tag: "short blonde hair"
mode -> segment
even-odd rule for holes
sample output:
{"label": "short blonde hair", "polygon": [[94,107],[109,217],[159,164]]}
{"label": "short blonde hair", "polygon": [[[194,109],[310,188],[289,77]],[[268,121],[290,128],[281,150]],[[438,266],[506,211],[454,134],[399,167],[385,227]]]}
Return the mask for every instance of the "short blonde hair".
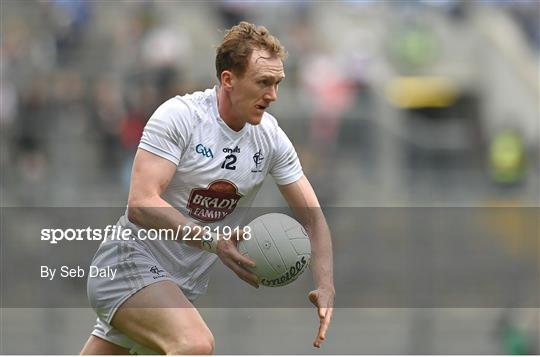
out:
{"label": "short blonde hair", "polygon": [[225,70],[229,70],[239,76],[243,75],[247,68],[251,54],[256,49],[266,50],[274,57],[284,60],[287,56],[286,51],[277,38],[270,34],[268,30],[263,26],[257,26],[249,22],[242,21],[237,25],[225,31],[225,34],[222,43],[217,47],[215,64],[217,77],[221,82],[221,73]]}

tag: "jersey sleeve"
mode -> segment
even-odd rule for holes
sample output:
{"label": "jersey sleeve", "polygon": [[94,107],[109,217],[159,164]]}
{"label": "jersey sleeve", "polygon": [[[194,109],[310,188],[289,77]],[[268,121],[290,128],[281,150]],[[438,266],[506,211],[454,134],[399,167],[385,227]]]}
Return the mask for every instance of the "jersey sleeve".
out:
{"label": "jersey sleeve", "polygon": [[182,101],[176,98],[172,98],[162,104],[152,115],[145,127],[140,141],[139,148],[143,149],[168,160],[178,165],[182,154],[188,141],[188,137],[189,119],[191,115],[188,106]]}
{"label": "jersey sleeve", "polygon": [[280,127],[278,125],[276,132],[274,141],[275,149],[270,169],[270,173],[278,185],[286,185],[295,182],[303,176],[302,168],[296,152],[290,140]]}

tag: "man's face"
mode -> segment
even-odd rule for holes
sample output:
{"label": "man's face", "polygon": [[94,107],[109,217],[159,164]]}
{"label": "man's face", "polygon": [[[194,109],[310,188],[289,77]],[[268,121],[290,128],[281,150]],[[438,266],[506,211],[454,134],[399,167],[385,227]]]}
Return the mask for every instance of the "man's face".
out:
{"label": "man's face", "polygon": [[271,57],[267,51],[261,50],[254,50],[250,59],[245,73],[240,77],[233,74],[234,79],[231,94],[231,100],[235,118],[242,123],[249,123],[253,125],[259,124],[262,118],[264,111],[277,99],[278,85],[284,77],[284,72],[282,60],[275,57]]}

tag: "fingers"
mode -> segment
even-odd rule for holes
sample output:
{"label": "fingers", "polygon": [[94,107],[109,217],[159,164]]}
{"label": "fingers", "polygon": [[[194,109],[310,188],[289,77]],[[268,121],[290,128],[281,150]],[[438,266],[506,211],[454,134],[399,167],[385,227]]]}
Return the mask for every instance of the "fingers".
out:
{"label": "fingers", "polygon": [[236,238],[231,235],[221,240],[222,245],[221,246],[222,250],[235,261],[243,265],[251,267],[255,267],[255,262],[247,256],[241,254],[238,250],[237,246],[239,241],[243,239],[243,233],[242,229]]}
{"label": "fingers", "polygon": [[240,254],[236,247],[232,242],[228,241],[223,241],[218,247],[218,255],[225,265],[228,267],[240,278],[256,288],[258,288],[259,282],[259,278],[253,273],[248,270],[245,266],[250,267],[255,267],[255,262],[249,258]]}
{"label": "fingers", "polygon": [[332,308],[329,308],[327,312],[324,317],[321,321],[319,331],[319,336],[321,340],[325,340],[327,331],[331,321],[332,312]]}
{"label": "fingers", "polygon": [[225,257],[231,260],[240,264],[240,265],[244,265],[250,267],[255,267],[256,265],[252,259],[247,256],[241,254],[236,246],[232,241],[228,240],[222,240],[218,242],[217,251],[219,257],[223,259]]}
{"label": "fingers", "polygon": [[240,254],[237,250],[233,250],[231,255],[232,259],[237,262],[241,265],[247,266],[253,268],[257,265],[256,264],[252,259],[247,256]]}
{"label": "fingers", "polygon": [[316,336],[313,344],[315,348],[320,348],[321,343],[324,341],[325,337],[326,336],[322,334],[326,332],[323,330],[323,323],[324,319],[321,319],[319,329],[317,336]]}
{"label": "fingers", "polygon": [[250,267],[255,267],[255,263],[252,259],[247,256],[241,254],[236,247],[237,246],[231,245],[227,250],[227,255],[234,261],[240,264],[240,265],[244,265]]}
{"label": "fingers", "polygon": [[254,274],[250,272],[236,262],[232,260],[223,260],[224,264],[230,268],[238,277],[254,287],[257,288],[259,287],[259,278]]}
{"label": "fingers", "polygon": [[325,316],[320,318],[320,324],[318,333],[313,344],[314,346],[315,347],[320,348],[321,343],[326,339],[326,333],[330,324],[333,312],[333,308],[322,308],[318,310],[326,310],[323,312],[319,311],[319,316]]}
{"label": "fingers", "polygon": [[314,290],[315,291],[311,291],[308,295],[308,297],[311,303],[317,307],[318,307],[318,314],[320,319],[321,319],[325,317],[327,308],[325,307],[319,307],[319,295],[318,291]]}
{"label": "fingers", "polygon": [[317,307],[317,312],[320,322],[318,332],[313,343],[313,347],[319,348],[324,340],[326,339],[326,334],[330,324],[332,317],[333,312],[332,301],[333,300],[331,296],[329,296],[320,290],[312,290],[308,295],[309,300]]}

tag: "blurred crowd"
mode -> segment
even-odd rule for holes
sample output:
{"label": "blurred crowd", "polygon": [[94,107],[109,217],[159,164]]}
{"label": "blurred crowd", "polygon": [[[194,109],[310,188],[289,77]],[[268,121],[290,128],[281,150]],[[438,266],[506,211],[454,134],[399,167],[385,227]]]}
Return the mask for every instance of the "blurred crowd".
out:
{"label": "blurred crowd", "polygon": [[[371,88],[380,71],[381,56],[386,50],[367,25],[354,28],[354,23],[369,23],[369,17],[390,11],[407,13],[416,7],[434,6],[447,17],[457,19],[465,17],[470,6],[467,1],[412,1],[381,4],[375,1],[344,2],[352,16],[347,24],[326,23],[319,7],[309,2],[294,2],[286,5],[267,3],[262,6],[249,2],[227,1],[197,4],[150,1],[108,3],[80,0],[56,0],[31,2],[2,1],[1,69],[2,75],[0,83],[1,164],[8,180],[18,188],[8,201],[21,204],[40,202],[38,197],[48,191],[77,190],[73,183],[110,182],[118,188],[127,189],[132,158],[146,121],[159,104],[172,96],[210,87],[216,83],[213,66],[213,46],[219,41],[219,29],[225,29],[244,19],[265,25],[280,37],[290,55],[286,64],[287,76],[280,101],[282,124],[294,133],[308,133],[295,142],[308,167],[312,166],[316,178],[318,166],[325,174],[335,152],[343,149],[350,128],[343,118],[373,116]],[[535,2],[496,1],[520,24],[524,34],[538,50],[539,34]],[[352,143],[369,142],[372,137],[353,134]],[[363,160],[369,165],[370,156]],[[344,25],[350,31],[342,32]],[[330,160],[321,163],[325,156]]]}
{"label": "blurred crowd", "polygon": [[[37,181],[44,180],[51,162],[52,146],[61,146],[61,150],[75,150],[79,145],[69,146],[72,141],[91,142],[90,148],[97,150],[97,161],[86,163],[94,166],[104,174],[111,174],[113,179],[124,170],[137,145],[143,128],[150,115],[162,101],[184,91],[180,64],[185,53],[190,51],[188,39],[166,29],[157,17],[154,4],[143,2],[123,7],[132,14],[123,22],[107,24],[107,37],[100,37],[95,28],[99,4],[91,1],[52,1],[4,5],[4,12],[18,14],[5,19],[2,40],[2,127],[6,140],[3,149],[10,154],[2,156],[21,176],[22,180]],[[85,155],[80,160],[89,158]]]}
{"label": "blurred crowd", "polygon": [[[146,121],[160,103],[176,95],[206,88],[214,85],[213,68],[200,65],[193,60],[194,42],[206,40],[188,27],[176,26],[164,19],[163,13],[168,11],[168,3],[145,1],[130,3],[103,4],[90,1],[9,2],[3,3],[2,68],[1,90],[2,164],[14,170],[17,186],[40,184],[51,180],[51,170],[82,170],[85,177],[98,173],[127,187],[132,158]],[[310,43],[313,24],[309,19],[309,4],[300,3],[291,6],[290,36],[283,39],[292,55],[288,64],[292,87],[304,86],[306,91],[320,98],[319,106],[339,116],[339,108],[350,103],[351,81],[333,67],[325,86],[306,77],[305,83],[298,85],[299,53],[307,54],[320,43]],[[209,31],[228,28],[243,19],[254,19],[253,5],[236,2],[221,2],[203,9],[203,13],[212,19]],[[319,136],[335,136],[335,118],[330,118],[327,124],[323,118],[318,120],[315,129]],[[199,13],[198,5],[177,3],[171,11]],[[321,58],[313,61],[312,68],[323,73],[333,65]],[[29,197],[24,197],[28,190],[22,189],[22,203],[34,201]],[[124,15],[121,19],[107,17],[107,12]],[[69,159],[65,150],[79,157]],[[33,191],[27,196],[36,196]]]}

